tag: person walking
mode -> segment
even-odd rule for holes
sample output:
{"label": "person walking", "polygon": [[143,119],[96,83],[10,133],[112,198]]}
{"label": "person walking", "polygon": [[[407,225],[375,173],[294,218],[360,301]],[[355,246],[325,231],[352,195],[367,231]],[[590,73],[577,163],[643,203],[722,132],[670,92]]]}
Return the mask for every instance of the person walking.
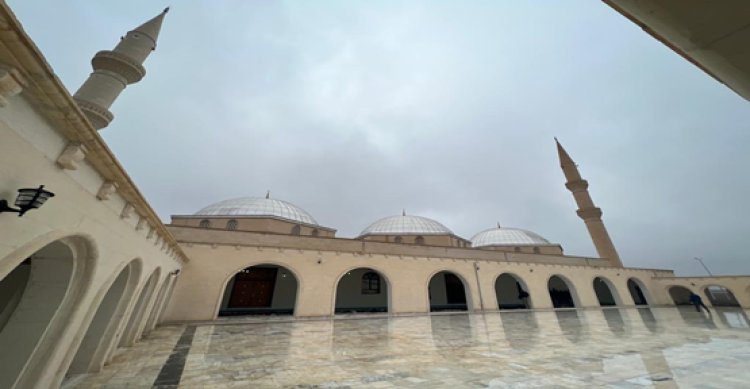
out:
{"label": "person walking", "polygon": [[692,292],[689,298],[690,303],[693,304],[696,309],[697,312],[701,312],[701,308],[705,309],[707,313],[711,314],[711,313],[708,307],[703,303],[702,298],[698,295]]}

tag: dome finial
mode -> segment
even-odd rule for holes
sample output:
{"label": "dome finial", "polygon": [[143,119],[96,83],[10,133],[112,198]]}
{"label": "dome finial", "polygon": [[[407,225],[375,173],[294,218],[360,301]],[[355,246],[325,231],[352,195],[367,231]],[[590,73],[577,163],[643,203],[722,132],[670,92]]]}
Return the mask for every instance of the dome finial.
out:
{"label": "dome finial", "polygon": [[496,222],[497,227],[498,229],[502,228],[499,222]]}
{"label": "dome finial", "polygon": [[406,216],[406,212],[405,209],[402,209],[402,216]]}
{"label": "dome finial", "polygon": [[270,190],[267,190],[267,192],[265,196],[266,199],[270,199]]}

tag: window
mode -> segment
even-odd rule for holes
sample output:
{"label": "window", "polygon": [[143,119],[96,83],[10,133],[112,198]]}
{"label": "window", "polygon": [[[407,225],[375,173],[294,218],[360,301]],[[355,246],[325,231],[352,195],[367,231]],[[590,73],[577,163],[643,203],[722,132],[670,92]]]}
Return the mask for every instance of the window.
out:
{"label": "window", "polygon": [[539,252],[540,254],[540,248],[538,247],[534,247],[533,250],[533,252],[538,254]]}
{"label": "window", "polygon": [[210,221],[205,219],[200,221],[199,226],[201,228],[210,228]]}
{"label": "window", "polygon": [[380,294],[380,278],[378,274],[374,272],[368,272],[362,275],[362,294]]}
{"label": "window", "polygon": [[300,235],[301,233],[301,227],[300,225],[296,225],[292,228],[291,233],[293,235]]}
{"label": "window", "polygon": [[521,252],[521,248],[516,246],[515,248],[514,246],[514,251],[517,252]]}
{"label": "window", "polygon": [[400,236],[396,236],[394,240],[396,244],[397,243],[402,243],[403,241],[402,237]]}
{"label": "window", "polygon": [[312,230],[311,233],[312,236],[317,236],[315,237],[319,236],[319,230],[316,228]]}
{"label": "window", "polygon": [[226,227],[227,230],[231,230],[233,231],[237,229],[238,224],[237,220],[233,219],[232,219],[228,221]]}
{"label": "window", "polygon": [[419,245],[423,245],[424,243],[424,237],[420,236],[417,236],[415,239],[415,243]]}

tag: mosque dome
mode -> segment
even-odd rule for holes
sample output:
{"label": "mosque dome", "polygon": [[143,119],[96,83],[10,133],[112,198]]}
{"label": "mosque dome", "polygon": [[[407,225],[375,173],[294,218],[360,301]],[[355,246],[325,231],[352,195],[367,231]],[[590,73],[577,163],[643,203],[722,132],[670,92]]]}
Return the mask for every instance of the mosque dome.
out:
{"label": "mosque dome", "polygon": [[452,231],[442,224],[434,220],[425,217],[404,214],[400,215],[387,217],[376,221],[370,225],[361,232],[360,236],[371,235],[453,235]]}
{"label": "mosque dome", "polygon": [[471,239],[472,247],[503,246],[512,246],[533,245],[537,246],[544,245],[554,245],[547,240],[534,232],[521,229],[501,227],[498,227],[485,230],[474,235]]}
{"label": "mosque dome", "polygon": [[263,216],[276,217],[292,221],[309,224],[318,225],[317,221],[306,211],[295,205],[285,201],[270,198],[254,197],[244,197],[217,202],[208,206],[195,213],[195,215],[216,216]]}

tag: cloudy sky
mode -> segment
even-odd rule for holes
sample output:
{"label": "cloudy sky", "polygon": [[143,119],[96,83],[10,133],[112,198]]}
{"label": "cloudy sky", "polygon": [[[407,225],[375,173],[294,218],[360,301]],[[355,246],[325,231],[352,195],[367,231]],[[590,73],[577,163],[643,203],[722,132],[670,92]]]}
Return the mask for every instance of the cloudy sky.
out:
{"label": "cloudy sky", "polygon": [[[174,2],[165,22],[156,52],[146,61],[146,79],[127,88],[112,108],[116,120],[101,133],[144,194],[166,222],[171,214],[189,214],[215,201],[242,196],[262,196],[270,188],[272,196],[300,205],[324,225],[339,229],[338,236],[353,237],[375,219],[405,211],[439,220],[464,238],[496,224],[532,230],[563,246],[567,254],[590,256],[596,254],[559,169],[553,137],[557,136],[577,161],[626,266],[675,269],[679,275],[706,274],[693,257],[702,257],[715,274],[749,273],[750,199],[750,105],[599,1],[235,1]],[[90,73],[90,57],[99,50],[113,48],[121,36],[169,4],[161,1],[8,1],[68,89],[73,93]]]}

